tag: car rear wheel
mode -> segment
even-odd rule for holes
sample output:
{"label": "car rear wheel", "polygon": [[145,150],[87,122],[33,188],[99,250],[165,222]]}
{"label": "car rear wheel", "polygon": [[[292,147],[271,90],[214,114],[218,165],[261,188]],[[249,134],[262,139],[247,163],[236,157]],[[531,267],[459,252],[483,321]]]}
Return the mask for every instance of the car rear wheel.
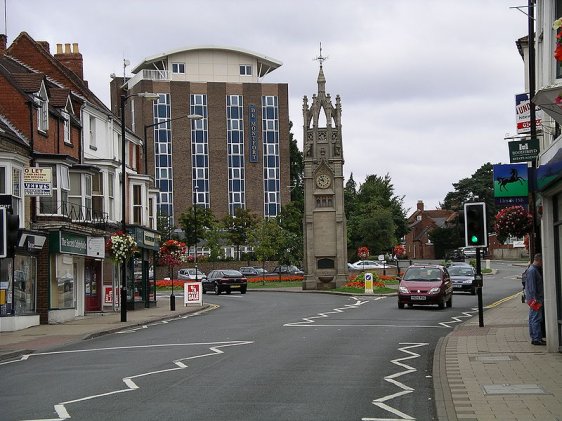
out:
{"label": "car rear wheel", "polygon": [[217,284],[215,284],[215,293],[216,295],[220,295],[221,294],[221,290],[219,285]]}
{"label": "car rear wheel", "polygon": [[245,288],[241,288],[240,292],[242,293],[240,294],[246,294],[247,289]]}
{"label": "car rear wheel", "polygon": [[452,306],[453,295],[451,294],[450,298],[449,299],[446,303],[446,306],[449,308],[453,307]]}

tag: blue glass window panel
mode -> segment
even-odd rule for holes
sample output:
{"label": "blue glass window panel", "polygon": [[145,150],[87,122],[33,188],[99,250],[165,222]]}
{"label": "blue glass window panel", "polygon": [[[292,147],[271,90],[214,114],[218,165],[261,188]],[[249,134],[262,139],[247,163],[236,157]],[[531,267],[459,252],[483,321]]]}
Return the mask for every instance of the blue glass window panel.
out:
{"label": "blue glass window panel", "polygon": [[160,165],[158,166],[162,167],[166,167],[168,166],[168,162],[167,155],[160,155],[158,160]]}
{"label": "blue glass window panel", "polygon": [[233,180],[232,183],[232,190],[238,192],[242,191],[242,185],[241,180]]}
{"label": "blue glass window panel", "polygon": [[276,139],[276,133],[272,131],[268,131],[270,132],[267,132],[267,139],[268,143],[275,143]]}
{"label": "blue glass window panel", "polygon": [[268,180],[266,190],[271,191],[276,191],[276,185],[275,180]]}
{"label": "blue glass window panel", "polygon": [[238,131],[235,131],[231,132],[231,141],[235,143],[239,143],[240,139],[240,132]]}
{"label": "blue glass window panel", "polygon": [[202,131],[196,131],[195,134],[195,141],[198,142],[203,142],[205,140],[204,136],[204,132]]}
{"label": "blue glass window panel", "polygon": [[275,156],[268,156],[266,160],[266,166],[269,167],[274,167],[276,163]]}

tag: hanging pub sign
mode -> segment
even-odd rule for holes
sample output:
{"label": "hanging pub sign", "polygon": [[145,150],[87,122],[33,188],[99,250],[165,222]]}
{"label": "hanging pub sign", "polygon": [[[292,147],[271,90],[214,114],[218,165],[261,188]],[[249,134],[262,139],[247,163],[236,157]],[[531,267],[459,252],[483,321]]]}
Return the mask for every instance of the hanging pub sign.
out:
{"label": "hanging pub sign", "polygon": [[529,177],[527,163],[521,164],[502,164],[493,166],[494,191],[495,203],[500,207],[510,206],[514,205],[527,203],[529,192]]}
{"label": "hanging pub sign", "polygon": [[511,163],[523,162],[527,162],[532,161],[538,157],[539,153],[539,139],[530,139],[528,140],[514,141],[508,142],[510,159]]}
{"label": "hanging pub sign", "polygon": [[52,168],[28,167],[24,167],[24,196],[52,196]]}

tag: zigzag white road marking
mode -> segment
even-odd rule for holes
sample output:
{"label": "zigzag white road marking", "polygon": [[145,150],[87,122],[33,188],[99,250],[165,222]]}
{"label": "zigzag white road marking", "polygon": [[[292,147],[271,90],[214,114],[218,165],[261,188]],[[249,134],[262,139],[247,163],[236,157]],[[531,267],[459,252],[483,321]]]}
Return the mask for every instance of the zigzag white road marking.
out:
{"label": "zigzag white road marking", "polygon": [[416,390],[396,380],[395,379],[401,376],[418,371],[415,368],[403,363],[403,361],[419,357],[421,355],[408,350],[408,349],[428,345],[428,343],[400,343],[400,345],[408,345],[397,349],[411,355],[406,357],[391,360],[392,363],[404,368],[406,370],[385,377],[384,380],[395,385],[403,390],[374,400],[371,402],[376,406],[391,413],[401,418],[362,418],[362,421],[390,421],[415,420],[415,418],[398,410],[387,404],[384,402],[411,393]]}
{"label": "zigzag white road marking", "polygon": [[60,403],[54,405],[54,408],[59,418],[55,418],[28,420],[26,421],[61,421],[71,418],[66,406],[71,404],[117,394],[134,391],[140,388],[135,382],[134,379],[140,378],[163,373],[186,369],[188,366],[183,361],[217,355],[225,353],[220,348],[250,344],[255,343],[252,341],[231,341],[227,342],[198,343],[180,344],[152,345],[143,346],[127,347],[104,348],[88,350],[66,351],[42,353],[32,355],[43,355],[78,352],[87,352],[113,349],[132,348],[145,348],[171,346],[215,345],[209,348],[212,352],[179,359],[173,361],[174,367],[167,369],[143,373],[122,378],[122,380],[127,388],[119,389],[100,394],[88,396]]}
{"label": "zigzag white road marking", "polygon": [[369,302],[369,301],[362,300],[356,297],[350,297],[357,301],[353,304],[348,304],[343,307],[337,308],[327,312],[319,313],[317,315],[303,318],[302,321],[291,323],[287,323],[282,326],[286,326],[284,327],[291,326],[300,326],[314,324],[316,321],[316,319],[327,318],[333,314],[342,313],[346,310],[359,308],[359,306]]}
{"label": "zigzag white road marking", "polygon": [[451,316],[452,321],[443,322],[439,322],[439,325],[441,325],[447,328],[451,328],[450,324],[461,323],[466,320],[462,320],[462,319],[466,319],[472,317],[474,313],[478,312],[478,308],[472,308],[472,311],[462,312],[460,316]]}

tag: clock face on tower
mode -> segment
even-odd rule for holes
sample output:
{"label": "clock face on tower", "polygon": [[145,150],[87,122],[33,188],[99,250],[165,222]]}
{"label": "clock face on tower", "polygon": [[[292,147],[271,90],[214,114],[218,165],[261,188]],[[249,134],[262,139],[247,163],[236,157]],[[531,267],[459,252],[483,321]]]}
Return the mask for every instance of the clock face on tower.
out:
{"label": "clock face on tower", "polygon": [[325,189],[329,187],[331,183],[331,180],[329,176],[324,174],[317,176],[316,181],[317,186],[320,188]]}

